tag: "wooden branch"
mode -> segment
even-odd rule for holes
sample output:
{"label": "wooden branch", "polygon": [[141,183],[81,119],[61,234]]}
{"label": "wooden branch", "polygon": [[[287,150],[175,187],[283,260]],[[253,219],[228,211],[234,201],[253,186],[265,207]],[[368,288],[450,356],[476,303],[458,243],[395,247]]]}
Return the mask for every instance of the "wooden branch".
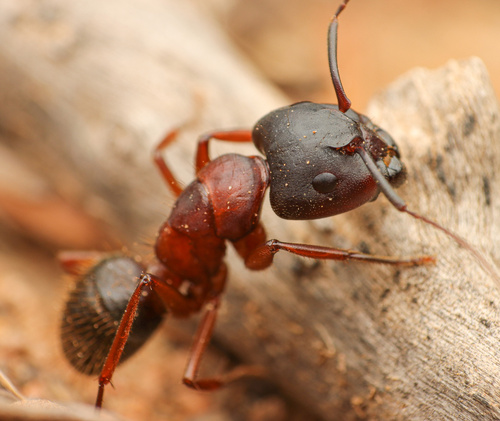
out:
{"label": "wooden branch", "polygon": [[[249,127],[268,110],[285,103],[285,99],[252,71],[210,20],[192,6],[174,1],[149,0],[147,4],[139,0],[113,1],[101,5],[98,1],[73,4],[58,0],[47,4],[34,3],[28,8],[16,3],[1,8],[3,22],[0,29],[0,35],[11,42],[3,44],[0,59],[1,88],[0,93],[0,110],[2,133],[8,154],[4,166],[13,167],[12,150],[20,163],[22,177],[10,176],[1,190],[20,195],[27,190],[26,199],[50,200],[43,194],[54,193],[67,199],[90,215],[113,222],[115,230],[131,241],[144,234],[150,226],[155,228],[168,210],[164,207],[168,192],[152,165],[151,154],[153,147],[166,132],[181,126],[185,127],[179,141],[169,149],[169,160],[182,163],[176,172],[186,184],[192,179],[193,146],[200,133],[219,127]],[[11,211],[9,215],[19,220],[24,215]],[[70,232],[75,227],[67,226],[65,231]],[[0,203],[10,201],[0,196]],[[88,223],[82,231],[89,231]],[[22,218],[21,225],[28,225]]]}
{"label": "wooden branch", "polygon": [[253,363],[260,362],[270,369],[273,378],[289,393],[326,419],[355,419],[359,417],[372,419],[493,419],[499,417],[497,380],[500,369],[500,362],[497,351],[500,301],[498,271],[499,253],[495,246],[499,238],[499,199],[493,192],[497,191],[500,154],[500,133],[498,107],[484,67],[478,59],[452,63],[436,71],[418,69],[397,81],[372,102],[368,113],[398,141],[408,168],[408,182],[399,192],[407,201],[410,209],[437,221],[465,238],[476,247],[496,273],[495,278],[485,271],[472,255],[435,229],[396,211],[383,197],[357,211],[325,221],[311,222],[300,234],[293,228],[272,234],[280,238],[369,250],[373,253],[405,256],[425,254],[436,255],[437,266],[397,270],[377,265],[328,263],[320,265],[277,256],[275,267],[262,276],[244,275],[239,269],[227,296],[227,315],[219,324],[219,335]]}
{"label": "wooden branch", "polygon": [[[500,360],[497,355],[500,298],[498,280],[491,277],[471,255],[435,229],[396,211],[382,198],[351,213],[321,221],[292,223],[278,220],[266,206],[263,219],[272,238],[368,250],[372,253],[394,255],[436,255],[437,266],[403,269],[361,264],[319,263],[279,254],[271,270],[257,273],[246,271],[233,253],[227,257],[232,274],[215,336],[245,362],[262,364],[269,370],[270,378],[290,396],[326,420],[339,419],[470,419],[498,418]],[[216,128],[252,125],[260,115],[286,102],[255,75],[212,25],[188,6],[174,1],[149,1],[65,2],[61,0],[27,9],[12,5],[0,13],[9,24],[0,26],[4,42],[0,63],[0,120],[4,145],[43,182],[41,197],[56,195],[94,217],[115,221],[115,228],[130,241],[152,236],[166,212],[163,186],[150,162],[150,151],[163,133],[174,127],[186,125],[185,135],[168,152],[169,161],[185,165],[179,172],[186,183],[192,176],[192,155],[197,134]],[[398,140],[408,171],[408,183],[398,191],[410,208],[443,224],[470,241],[493,267],[500,259],[496,246],[500,237],[498,182],[500,135],[498,107],[482,63],[474,59],[450,64],[436,71],[416,70],[395,83],[373,101],[368,114]]]}

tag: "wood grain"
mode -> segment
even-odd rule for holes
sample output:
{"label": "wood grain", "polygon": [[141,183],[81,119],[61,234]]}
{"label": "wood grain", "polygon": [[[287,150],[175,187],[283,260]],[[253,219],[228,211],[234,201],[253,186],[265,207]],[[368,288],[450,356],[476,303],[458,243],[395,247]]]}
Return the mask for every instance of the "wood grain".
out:
{"label": "wood grain", "polygon": [[418,69],[398,80],[372,102],[368,115],[397,138],[408,168],[408,183],[399,190],[410,208],[439,222],[468,240],[485,257],[496,276],[488,274],[471,254],[434,229],[393,209],[383,197],[357,211],[319,223],[312,222],[300,232],[289,228],[272,235],[303,241],[359,248],[380,254],[405,255],[431,254],[437,257],[437,266],[398,270],[376,265],[325,263],[318,265],[277,257],[274,268],[261,277],[243,275],[240,270],[227,299],[228,316],[220,322],[220,335],[253,362],[261,361],[284,389],[327,419],[458,419],[476,420],[498,418],[498,391],[495,385],[499,367],[497,350],[499,318],[498,252],[495,246],[499,238],[499,202],[493,192],[498,190],[499,146],[498,106],[483,66],[477,58],[453,63],[435,71]]}

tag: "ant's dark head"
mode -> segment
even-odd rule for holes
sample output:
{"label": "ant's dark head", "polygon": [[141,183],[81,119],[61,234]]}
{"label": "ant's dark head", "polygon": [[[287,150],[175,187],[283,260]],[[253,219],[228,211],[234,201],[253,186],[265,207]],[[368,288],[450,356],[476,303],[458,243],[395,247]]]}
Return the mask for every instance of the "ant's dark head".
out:
{"label": "ant's dark head", "polygon": [[258,121],[253,130],[253,137],[256,147],[266,156],[270,171],[270,198],[273,209],[278,216],[287,219],[316,219],[346,212],[376,198],[379,193],[379,186],[356,150],[361,145],[372,157],[382,175],[394,186],[399,185],[404,178],[404,171],[397,148],[392,138],[384,131],[373,124],[368,118],[350,110],[344,113],[340,112],[337,105],[302,102],[290,106],[281,108],[268,114]]}
{"label": "ant's dark head", "polygon": [[321,104],[302,102],[278,109],[263,117],[254,127],[253,140],[258,149],[266,156],[270,173],[270,198],[273,209],[278,216],[285,219],[315,219],[347,212],[375,199],[382,188],[386,195],[390,192],[385,179],[395,188],[404,180],[404,168],[394,141],[386,132],[376,126],[366,117],[350,109],[351,103],[345,93],[340,80],[337,58],[337,43],[338,17],[345,8],[349,0],[344,0],[335,13],[328,30],[328,49],[330,73],[339,105]]}

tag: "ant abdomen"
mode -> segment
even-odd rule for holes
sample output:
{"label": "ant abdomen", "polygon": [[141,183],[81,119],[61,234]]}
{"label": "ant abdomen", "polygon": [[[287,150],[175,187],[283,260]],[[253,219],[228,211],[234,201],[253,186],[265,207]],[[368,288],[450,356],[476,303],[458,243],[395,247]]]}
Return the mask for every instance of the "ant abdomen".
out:
{"label": "ant abdomen", "polygon": [[[114,338],[115,334],[128,302],[136,286],[143,269],[134,259],[123,255],[111,255],[101,260],[96,264],[85,270],[79,275],[65,305],[62,320],[61,338],[63,351],[69,362],[79,371],[88,375],[96,375],[100,373]],[[126,344],[121,362],[135,353],[148,339],[162,320],[165,308],[151,303],[143,303],[134,321],[129,339]],[[146,291],[140,301],[156,301],[153,295]]]}

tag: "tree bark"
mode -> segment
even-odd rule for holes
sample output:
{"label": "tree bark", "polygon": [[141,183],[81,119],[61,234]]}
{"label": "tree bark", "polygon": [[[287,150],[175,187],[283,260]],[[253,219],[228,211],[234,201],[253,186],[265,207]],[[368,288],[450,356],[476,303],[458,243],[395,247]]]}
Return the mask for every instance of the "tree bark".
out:
{"label": "tree bark", "polygon": [[371,103],[368,114],[397,140],[408,168],[408,183],[398,190],[411,209],[436,221],[467,239],[491,265],[493,273],[486,272],[473,255],[433,228],[404,214],[400,214],[382,198],[356,211],[324,221],[304,223],[302,230],[289,228],[272,234],[284,239],[367,250],[371,253],[406,256],[429,254],[437,257],[436,266],[400,269],[369,264],[349,263],[301,263],[299,259],[277,256],[275,266],[264,275],[245,277],[239,269],[227,296],[227,315],[219,324],[219,335],[254,362],[261,362],[284,389],[327,419],[354,419],[358,418],[416,420],[499,419],[497,378],[499,374],[498,342],[499,302],[498,252],[495,245],[500,237],[499,226],[498,172],[500,155],[498,106],[482,63],[477,58],[466,61],[452,62],[435,71],[417,69],[394,83]]}
{"label": "tree bark", "polygon": [[[249,127],[264,113],[285,102],[284,98],[252,70],[211,20],[187,2],[148,0],[113,1],[102,4],[96,1],[70,5],[62,1],[45,1],[7,2],[2,5],[0,36],[10,41],[1,47],[0,71],[3,76],[0,94],[0,111],[7,165],[16,169],[25,165],[37,180],[18,187],[20,177],[10,176],[4,187],[6,191],[20,194],[27,189],[34,198],[48,191],[69,199],[91,215],[114,222],[121,235],[131,239],[145,233],[144,224],[155,226],[166,213],[165,198],[169,193],[152,165],[152,149],[169,130],[184,126],[178,142],[168,149],[170,162],[177,163],[176,172],[185,184],[192,179],[193,146],[196,138],[205,131],[235,126]],[[12,154],[22,161],[15,167]]]}
{"label": "tree bark", "polygon": [[[149,158],[154,144],[171,128],[185,126],[178,142],[168,149],[167,157],[186,184],[192,177],[192,159],[197,135],[215,128],[250,127],[262,115],[287,101],[261,80],[212,23],[185,2],[145,0],[70,3],[56,0],[45,2],[28,1],[25,9],[17,1],[0,5],[0,37],[10,40],[0,50],[0,122],[4,163],[16,168],[8,173],[24,174],[1,183],[3,216],[50,248],[60,245],[58,231],[41,230],[42,223],[26,210],[36,203],[54,203],[71,208],[78,216],[50,221],[66,233],[80,223],[82,232],[95,231],[86,244],[124,241],[129,245],[148,234],[151,239],[166,213],[166,190]],[[499,276],[486,272],[474,256],[434,228],[397,211],[383,197],[348,214],[320,221],[302,222],[281,221],[265,206],[262,219],[272,238],[362,250],[377,254],[408,256],[427,254],[437,256],[436,266],[397,269],[374,264],[313,262],[279,253],[269,271],[247,272],[233,252],[229,252],[230,280],[216,331],[216,339],[247,363],[261,364],[285,393],[325,420],[378,419],[439,420],[500,418],[498,384],[500,361],[496,352],[500,322]],[[500,204],[498,173],[500,154],[499,109],[483,65],[478,59],[454,62],[434,71],[418,69],[398,80],[372,101],[367,114],[396,139],[408,170],[408,183],[398,190],[410,209],[437,221],[468,240],[497,272]],[[239,145],[217,145],[214,154],[227,150],[256,153]],[[114,228],[103,233],[93,220],[106,220]],[[77,244],[75,236],[61,243],[69,247]]]}

